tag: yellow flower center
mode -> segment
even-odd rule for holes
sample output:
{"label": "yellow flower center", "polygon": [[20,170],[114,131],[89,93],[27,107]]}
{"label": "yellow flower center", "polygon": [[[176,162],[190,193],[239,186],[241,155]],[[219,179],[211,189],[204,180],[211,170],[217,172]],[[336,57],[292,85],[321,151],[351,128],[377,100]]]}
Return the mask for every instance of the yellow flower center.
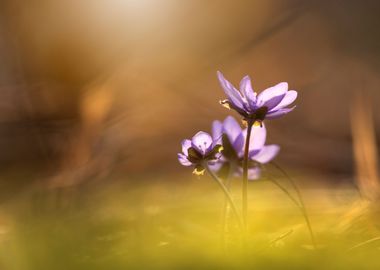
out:
{"label": "yellow flower center", "polygon": [[203,176],[204,175],[205,169],[203,168],[204,169],[195,168],[192,173],[198,176]]}

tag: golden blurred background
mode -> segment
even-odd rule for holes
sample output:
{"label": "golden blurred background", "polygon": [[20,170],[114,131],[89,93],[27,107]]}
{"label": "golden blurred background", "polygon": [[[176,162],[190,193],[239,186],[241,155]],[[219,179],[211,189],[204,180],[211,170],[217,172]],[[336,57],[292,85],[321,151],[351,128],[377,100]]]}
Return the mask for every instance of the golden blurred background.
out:
{"label": "golden blurred background", "polygon": [[[287,81],[292,89],[299,91],[298,107],[292,114],[268,124],[270,130],[269,141],[283,146],[278,161],[296,170],[323,176],[317,179],[333,184],[353,181],[355,166],[351,126],[360,123],[367,114],[359,112],[363,105],[373,117],[367,124],[369,136],[356,134],[370,140],[372,168],[377,167],[374,130],[380,127],[379,107],[380,103],[380,38],[378,34],[380,3],[376,1],[310,1],[288,0],[248,1],[101,0],[33,1],[3,0],[0,4],[0,162],[4,197],[30,185],[64,186],[104,180],[113,173],[144,176],[190,173],[177,163],[176,154],[180,149],[180,141],[200,130],[209,131],[212,120],[224,118],[229,113],[217,103],[224,96],[216,78],[216,71],[221,70],[234,84],[247,73],[252,77],[255,90],[259,91],[282,81]],[[360,158],[361,144],[359,140],[355,157]],[[359,94],[364,101],[358,105],[354,102]],[[9,175],[18,180],[7,181]]]}
{"label": "golden blurred background", "polygon": [[[266,0],[202,0],[181,1],[167,0],[0,0],[0,270],[81,269],[315,269],[379,269],[378,256],[380,237],[380,189],[378,149],[380,121],[380,2],[373,0]],[[299,94],[294,112],[280,119],[267,122],[268,142],[281,145],[281,151],[276,160],[300,187],[315,235],[317,244],[312,246],[303,215],[289,198],[298,194],[279,171],[269,166],[265,168],[263,180],[249,183],[248,232],[244,237],[249,246],[241,245],[233,220],[221,216],[225,202],[221,192],[207,175],[199,179],[176,161],[181,141],[200,130],[210,131],[212,121],[235,113],[220,106],[218,100],[225,98],[216,76],[217,69],[236,85],[244,75],[250,75],[256,92],[286,80]],[[231,190],[239,209],[241,204],[241,181],[232,181]],[[285,186],[281,189],[271,183],[270,177]]]}

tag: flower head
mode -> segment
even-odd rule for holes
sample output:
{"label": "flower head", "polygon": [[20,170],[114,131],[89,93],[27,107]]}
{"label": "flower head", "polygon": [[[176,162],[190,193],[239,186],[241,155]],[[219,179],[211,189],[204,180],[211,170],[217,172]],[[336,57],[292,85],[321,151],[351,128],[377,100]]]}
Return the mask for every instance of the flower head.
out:
{"label": "flower head", "polygon": [[195,134],[191,140],[187,139],[182,141],[182,153],[178,153],[178,159],[180,163],[184,166],[194,166],[194,170],[193,173],[199,175],[203,175],[205,170],[204,165],[206,163],[213,163],[217,161],[221,156],[220,152],[222,151],[223,147],[215,142],[211,136],[205,132],[201,131]]}
{"label": "flower head", "polygon": [[222,73],[218,71],[217,73],[219,81],[227,97],[227,99],[220,102],[225,107],[235,110],[247,120],[261,124],[264,119],[272,119],[277,118],[290,112],[295,108],[295,106],[288,108],[287,106],[294,102],[297,97],[297,92],[294,90],[288,90],[288,85],[285,81],[276,85],[266,89],[259,94],[255,93],[252,87],[250,77],[246,76],[241,80],[239,90],[234,87],[229,81],[225,79]]}
{"label": "flower head", "polygon": [[[233,117],[229,116],[222,122],[218,121],[214,121],[212,125],[212,134],[214,142],[223,145],[222,156],[217,164],[211,167],[218,171],[225,163],[234,162],[240,165],[243,158],[247,133],[247,129],[242,129],[237,121]],[[260,174],[260,170],[257,164],[265,164],[271,161],[278,153],[281,148],[277,145],[265,145],[266,139],[266,129],[264,124],[262,127],[257,126],[253,126],[250,141],[249,158],[252,162],[254,166],[251,166],[249,172],[249,178],[254,179],[258,178]]]}

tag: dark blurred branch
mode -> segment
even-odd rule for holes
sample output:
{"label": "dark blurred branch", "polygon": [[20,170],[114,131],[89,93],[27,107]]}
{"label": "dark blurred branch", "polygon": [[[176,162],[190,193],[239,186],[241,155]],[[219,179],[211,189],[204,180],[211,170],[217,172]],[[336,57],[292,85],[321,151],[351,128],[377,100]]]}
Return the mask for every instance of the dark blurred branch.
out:
{"label": "dark blurred branch", "polygon": [[[238,55],[244,54],[251,50],[263,42],[290,26],[298,19],[307,11],[311,8],[311,2],[306,1],[302,1],[287,9],[286,11],[282,12],[278,19],[272,23],[265,29],[262,32],[255,36],[243,45],[239,50],[234,53]],[[270,18],[272,22],[272,20],[274,19]]]}

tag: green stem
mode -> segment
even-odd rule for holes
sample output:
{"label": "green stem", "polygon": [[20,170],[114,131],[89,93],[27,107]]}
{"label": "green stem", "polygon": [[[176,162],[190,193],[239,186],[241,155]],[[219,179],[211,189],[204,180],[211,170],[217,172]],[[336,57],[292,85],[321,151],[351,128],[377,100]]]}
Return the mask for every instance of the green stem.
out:
{"label": "green stem", "polygon": [[[303,199],[302,195],[299,189],[291,177],[287,174],[285,170],[283,170],[280,166],[273,162],[270,163],[275,167],[285,176],[296,192],[299,200],[299,204],[297,204],[299,207],[302,214],[303,215],[307,225],[314,248],[318,247],[317,246],[315,238],[306,208]],[[290,194],[289,193],[286,189],[282,188],[281,188],[289,197],[294,199],[291,200],[296,201]],[[276,186],[279,186],[278,182]]]}
{"label": "green stem", "polygon": [[210,175],[216,182],[220,187],[224,193],[232,209],[238,223],[239,228],[242,229],[243,229],[243,224],[242,222],[235,203],[234,202],[231,194],[224,184],[223,183],[221,179],[211,170],[207,164],[204,164],[204,166]]}
{"label": "green stem", "polygon": [[247,120],[247,125],[248,125],[247,129],[247,133],[246,137],[244,154],[243,165],[243,176],[242,197],[242,203],[243,221],[245,226],[245,230],[247,230],[248,226],[247,227],[248,206],[248,164],[250,141],[252,127],[253,125],[252,120]]}

